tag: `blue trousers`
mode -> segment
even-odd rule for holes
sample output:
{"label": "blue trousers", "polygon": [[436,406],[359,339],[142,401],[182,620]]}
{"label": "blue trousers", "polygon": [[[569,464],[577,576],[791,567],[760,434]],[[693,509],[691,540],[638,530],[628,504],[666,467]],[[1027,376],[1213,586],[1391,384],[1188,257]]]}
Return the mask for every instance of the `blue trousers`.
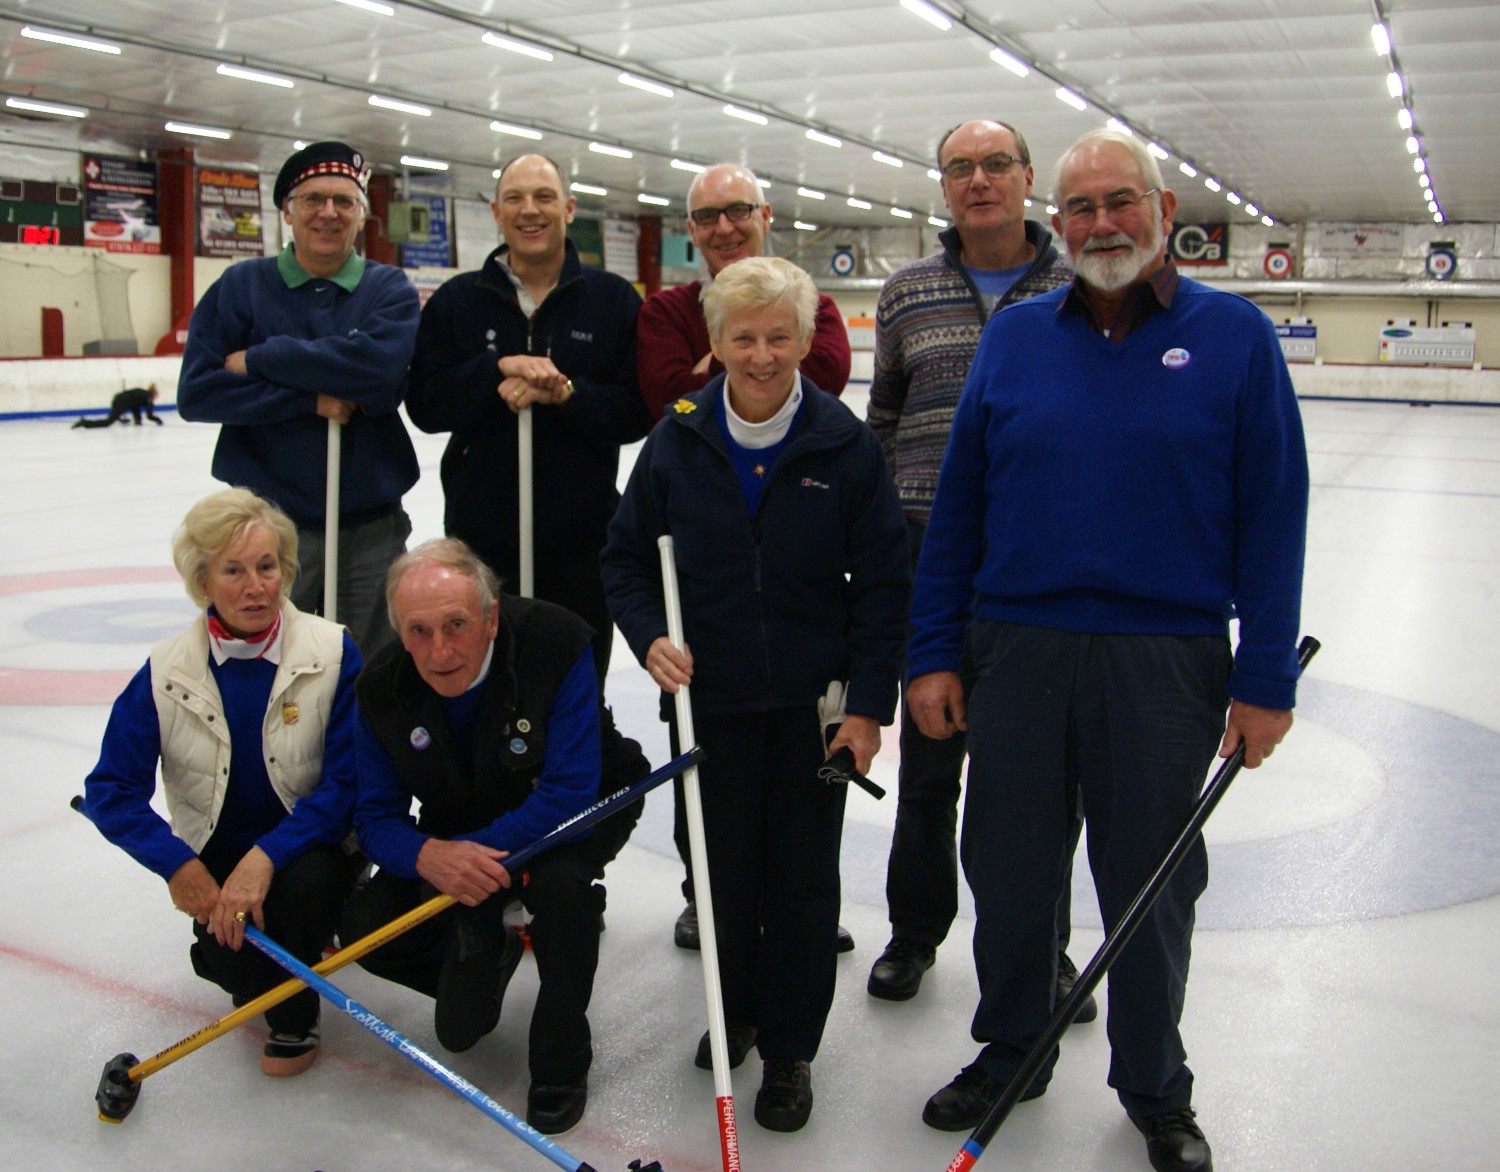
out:
{"label": "blue trousers", "polygon": [[[1187,822],[1222,734],[1232,656],[1225,638],[1071,633],[979,620],[968,635],[977,678],[968,700],[970,771],[960,856],[977,905],[974,950],[981,993],[971,1035],[984,1045],[979,1065],[997,1080],[1012,1077],[1052,1016],[1055,975],[1055,912],[1067,865],[1066,844],[1080,799],[1087,828],[1087,851],[1105,928],[1111,930]],[[1143,1116],[1190,1105],[1192,1081],[1178,1027],[1184,1003],[1196,900],[1207,884],[1207,854],[1200,838],[1110,971],[1107,1028],[1112,1054],[1109,1081],[1129,1115]],[[1045,1086],[1057,1057],[1055,1051],[1035,1082]]]}

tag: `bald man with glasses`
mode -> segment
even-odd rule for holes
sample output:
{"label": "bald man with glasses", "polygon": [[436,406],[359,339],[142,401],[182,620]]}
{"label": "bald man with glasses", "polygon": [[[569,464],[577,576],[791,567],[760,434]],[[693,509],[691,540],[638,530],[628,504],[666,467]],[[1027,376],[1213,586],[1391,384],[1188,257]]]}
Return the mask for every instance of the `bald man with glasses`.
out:
{"label": "bald man with glasses", "polygon": [[[723,268],[741,259],[763,255],[773,213],[752,170],[738,164],[722,163],[707,168],[694,179],[688,194],[687,228],[690,240],[702,255],[708,278],[658,292],[644,303],[638,323],[637,371],[641,392],[654,419],[659,419],[670,403],[704,386],[724,368],[712,355],[701,303],[702,293]],[[850,376],[850,348],[842,316],[832,298],[820,294],[811,351],[799,366],[803,375],[829,394],[841,395]]]}

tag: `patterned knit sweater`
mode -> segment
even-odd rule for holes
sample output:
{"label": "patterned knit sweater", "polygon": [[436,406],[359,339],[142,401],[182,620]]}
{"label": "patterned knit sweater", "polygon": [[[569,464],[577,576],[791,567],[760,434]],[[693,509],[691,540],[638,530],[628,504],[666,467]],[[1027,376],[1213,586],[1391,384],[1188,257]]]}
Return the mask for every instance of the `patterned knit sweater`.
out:
{"label": "patterned knit sweater", "polygon": [[[895,480],[903,510],[912,519],[925,523],[931,510],[952,419],[987,318],[982,297],[961,262],[958,230],[950,227],[938,236],[944,252],[906,264],[888,279],[879,297],[876,314],[876,352],[867,421],[881,440]],[[1073,274],[1042,224],[1025,221],[1026,240],[1035,247],[1035,261],[996,306],[996,310],[1067,284]]]}

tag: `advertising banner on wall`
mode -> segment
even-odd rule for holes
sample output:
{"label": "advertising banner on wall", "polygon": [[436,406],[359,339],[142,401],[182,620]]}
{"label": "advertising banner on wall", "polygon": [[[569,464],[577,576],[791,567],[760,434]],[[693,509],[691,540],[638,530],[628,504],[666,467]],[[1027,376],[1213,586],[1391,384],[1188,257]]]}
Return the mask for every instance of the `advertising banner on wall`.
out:
{"label": "advertising banner on wall", "polygon": [[1226,222],[1211,223],[1175,224],[1170,239],[1170,253],[1177,265],[1192,266],[1227,266],[1229,262],[1229,251],[1228,247],[1229,227]]}
{"label": "advertising banner on wall", "polygon": [[116,252],[156,254],[161,253],[161,232],[158,211],[156,165],[150,162],[97,155],[83,155],[84,221],[84,245]]}
{"label": "advertising banner on wall", "polygon": [[1396,259],[1401,257],[1404,233],[1404,226],[1395,223],[1379,224],[1327,223],[1322,225],[1319,255],[1325,258],[1349,259],[1370,258]]}
{"label": "advertising banner on wall", "polygon": [[402,245],[402,264],[404,268],[429,267],[451,267],[449,228],[447,214],[447,199],[440,195],[412,194],[409,198],[412,203],[419,204],[428,209],[429,238],[426,244],[410,243]]}
{"label": "advertising banner on wall", "polygon": [[260,178],[257,173],[224,170],[198,169],[197,174],[197,199],[199,226],[199,254],[208,257],[256,257],[264,254]]}

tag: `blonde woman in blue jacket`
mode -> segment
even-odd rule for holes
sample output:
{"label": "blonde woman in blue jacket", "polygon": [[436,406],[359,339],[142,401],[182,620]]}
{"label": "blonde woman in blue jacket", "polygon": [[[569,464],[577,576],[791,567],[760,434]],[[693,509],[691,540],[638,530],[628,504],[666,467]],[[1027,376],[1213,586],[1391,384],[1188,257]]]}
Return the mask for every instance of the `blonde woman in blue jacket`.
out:
{"label": "blonde woman in blue jacket", "polygon": [[[309,964],[318,962],[364,860],[346,846],[354,799],[354,681],[361,656],[343,627],[299,611],[285,597],[297,573],[297,530],[280,510],[244,488],[216,492],[191,507],[173,541],[173,559],[191,599],[205,611],[185,631],[158,644],[113,706],[98,763],[86,780],[86,811],[105,836],[166,882],[173,905],[194,919],[193,968],[243,1004],[285,980],[285,972],[243,940],[250,922]],[[318,995],[306,990],[266,1012],[270,1033],[260,1062],[263,1073],[282,1077],[300,1074],[313,1063],[318,1043]],[[169,821],[151,808],[159,763]]]}

